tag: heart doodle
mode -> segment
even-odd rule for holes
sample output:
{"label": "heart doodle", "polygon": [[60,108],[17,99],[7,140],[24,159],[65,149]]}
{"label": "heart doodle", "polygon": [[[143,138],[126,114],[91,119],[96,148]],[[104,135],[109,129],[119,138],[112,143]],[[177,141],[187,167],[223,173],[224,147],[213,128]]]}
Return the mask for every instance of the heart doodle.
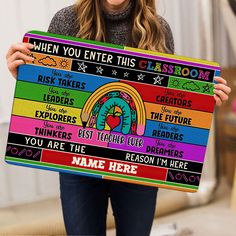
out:
{"label": "heart doodle", "polygon": [[112,115],[108,115],[106,119],[106,122],[111,129],[112,131],[115,127],[119,126],[121,120],[119,116],[115,116],[114,114]]}

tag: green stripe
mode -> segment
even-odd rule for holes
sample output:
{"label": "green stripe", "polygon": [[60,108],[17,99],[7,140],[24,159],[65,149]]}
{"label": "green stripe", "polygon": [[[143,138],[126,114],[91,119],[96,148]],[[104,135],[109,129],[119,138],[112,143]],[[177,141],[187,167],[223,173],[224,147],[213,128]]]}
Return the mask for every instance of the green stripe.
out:
{"label": "green stripe", "polygon": [[[82,109],[86,101],[91,94],[91,92],[87,92],[74,90],[70,90],[56,87],[50,87],[46,85],[42,85],[33,83],[18,81],[16,87],[15,93],[15,97],[18,98],[30,100],[55,104],[60,105],[64,105],[68,107],[80,108]],[[66,98],[67,97],[66,96],[62,94],[65,92],[69,93],[69,97],[68,95],[67,98],[72,99],[74,99],[73,104],[74,105],[71,105],[63,103],[50,100],[46,101],[44,99],[44,94],[47,95],[49,94],[49,88],[53,88],[53,91],[58,92],[55,95]],[[52,99],[52,96],[49,96],[49,99]]]}
{"label": "green stripe", "polygon": [[38,31],[32,30],[34,31],[29,31],[28,34],[34,34],[43,36],[54,37],[67,40],[71,40],[73,41],[87,43],[100,46],[104,46],[112,48],[121,49],[123,50],[124,48],[123,46],[107,43],[95,41],[93,40],[89,40],[67,36],[55,34],[43,32],[42,31]]}
{"label": "green stripe", "polygon": [[[214,94],[213,91],[214,87],[213,83],[198,81],[194,80],[186,79],[175,77],[170,77],[169,80],[168,87],[171,88],[184,90],[186,91],[199,93],[204,94],[212,95]],[[209,87],[209,91],[208,89]]]}
{"label": "green stripe", "polygon": [[185,185],[176,183],[160,181],[156,180],[152,180],[144,178],[130,176],[128,177],[124,175],[120,174],[119,175],[101,171],[91,170],[86,170],[86,169],[70,167],[66,166],[62,166],[55,164],[39,162],[36,162],[28,160],[24,160],[16,158],[10,157],[6,157],[6,160],[9,161],[20,163],[22,163],[31,164],[35,166],[39,166],[56,167],[60,169],[65,169],[69,170],[78,171],[95,174],[116,177],[121,178],[134,180],[152,183],[163,184],[171,186],[181,187],[187,189],[191,189],[196,190],[199,188],[191,185]]}

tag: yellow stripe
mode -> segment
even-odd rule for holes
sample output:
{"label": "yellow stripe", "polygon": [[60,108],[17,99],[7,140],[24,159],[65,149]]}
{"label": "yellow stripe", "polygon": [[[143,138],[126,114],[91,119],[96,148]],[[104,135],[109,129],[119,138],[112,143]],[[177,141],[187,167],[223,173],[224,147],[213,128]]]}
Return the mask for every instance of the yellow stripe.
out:
{"label": "yellow stripe", "polygon": [[151,51],[147,50],[138,49],[130,47],[125,47],[124,50],[146,54],[157,55],[155,56],[163,57],[163,59],[167,58],[179,60],[184,61],[194,62],[207,65],[215,66],[219,67],[219,64],[217,62],[213,62],[205,60],[194,58],[187,57],[175,55],[162,53],[156,52]]}
{"label": "yellow stripe", "polygon": [[[170,123],[175,124],[179,124],[177,123],[171,122],[167,120],[166,122],[165,119],[166,115],[170,115],[182,117],[190,118],[192,119],[190,125],[186,124],[187,123],[183,124],[179,123],[180,125],[184,125],[188,126],[195,127],[210,129],[212,120],[212,114],[210,113],[192,110],[184,109],[169,106],[157,105],[159,104],[147,103],[145,102],[146,111],[147,119]],[[159,115],[157,118],[152,119],[152,115],[151,112],[164,114],[162,115],[162,120]],[[171,111],[169,112],[162,113],[162,110],[165,107],[165,110]],[[176,112],[174,111],[178,111],[182,113],[178,115],[174,113]]]}

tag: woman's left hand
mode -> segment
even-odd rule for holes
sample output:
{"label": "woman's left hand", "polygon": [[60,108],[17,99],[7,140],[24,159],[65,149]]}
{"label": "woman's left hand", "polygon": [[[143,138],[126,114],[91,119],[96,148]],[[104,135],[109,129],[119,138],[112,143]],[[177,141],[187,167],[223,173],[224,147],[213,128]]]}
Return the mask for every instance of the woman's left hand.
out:
{"label": "woman's left hand", "polygon": [[228,95],[230,94],[231,90],[231,88],[227,86],[227,81],[224,79],[220,77],[216,77],[214,78],[217,83],[217,84],[214,85],[214,91],[213,89],[214,95],[214,96],[216,103],[217,106],[221,106],[223,102],[228,100],[229,96]]}

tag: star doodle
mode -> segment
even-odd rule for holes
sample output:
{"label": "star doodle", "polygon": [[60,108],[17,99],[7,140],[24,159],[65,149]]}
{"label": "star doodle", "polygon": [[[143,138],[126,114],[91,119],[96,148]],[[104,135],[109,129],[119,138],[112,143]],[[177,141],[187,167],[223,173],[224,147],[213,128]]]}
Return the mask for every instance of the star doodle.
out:
{"label": "star doodle", "polygon": [[103,72],[103,68],[101,66],[97,67],[99,66],[96,67],[97,69],[96,73],[98,73],[102,74]]}
{"label": "star doodle", "polygon": [[160,77],[159,74],[157,77],[153,78],[154,80],[154,85],[159,84],[161,85],[162,83],[162,79],[163,81],[164,77]]}
{"label": "star doodle", "polygon": [[145,76],[144,74],[143,76],[142,72],[139,76],[138,74],[138,81],[141,81],[139,80],[143,81]]}
{"label": "star doodle", "polygon": [[112,75],[116,75],[115,76],[117,75],[117,71],[116,70],[112,70]]}
{"label": "star doodle", "polygon": [[208,84],[207,84],[201,88],[203,88],[203,93],[210,93],[210,90],[212,86]]}
{"label": "star doodle", "polygon": [[129,75],[128,71],[127,73],[126,71],[124,74],[124,77],[128,77]]}
{"label": "star doodle", "polygon": [[76,63],[78,64],[78,71],[81,71],[86,72],[86,68],[88,67],[84,64],[84,62],[80,63]]}

